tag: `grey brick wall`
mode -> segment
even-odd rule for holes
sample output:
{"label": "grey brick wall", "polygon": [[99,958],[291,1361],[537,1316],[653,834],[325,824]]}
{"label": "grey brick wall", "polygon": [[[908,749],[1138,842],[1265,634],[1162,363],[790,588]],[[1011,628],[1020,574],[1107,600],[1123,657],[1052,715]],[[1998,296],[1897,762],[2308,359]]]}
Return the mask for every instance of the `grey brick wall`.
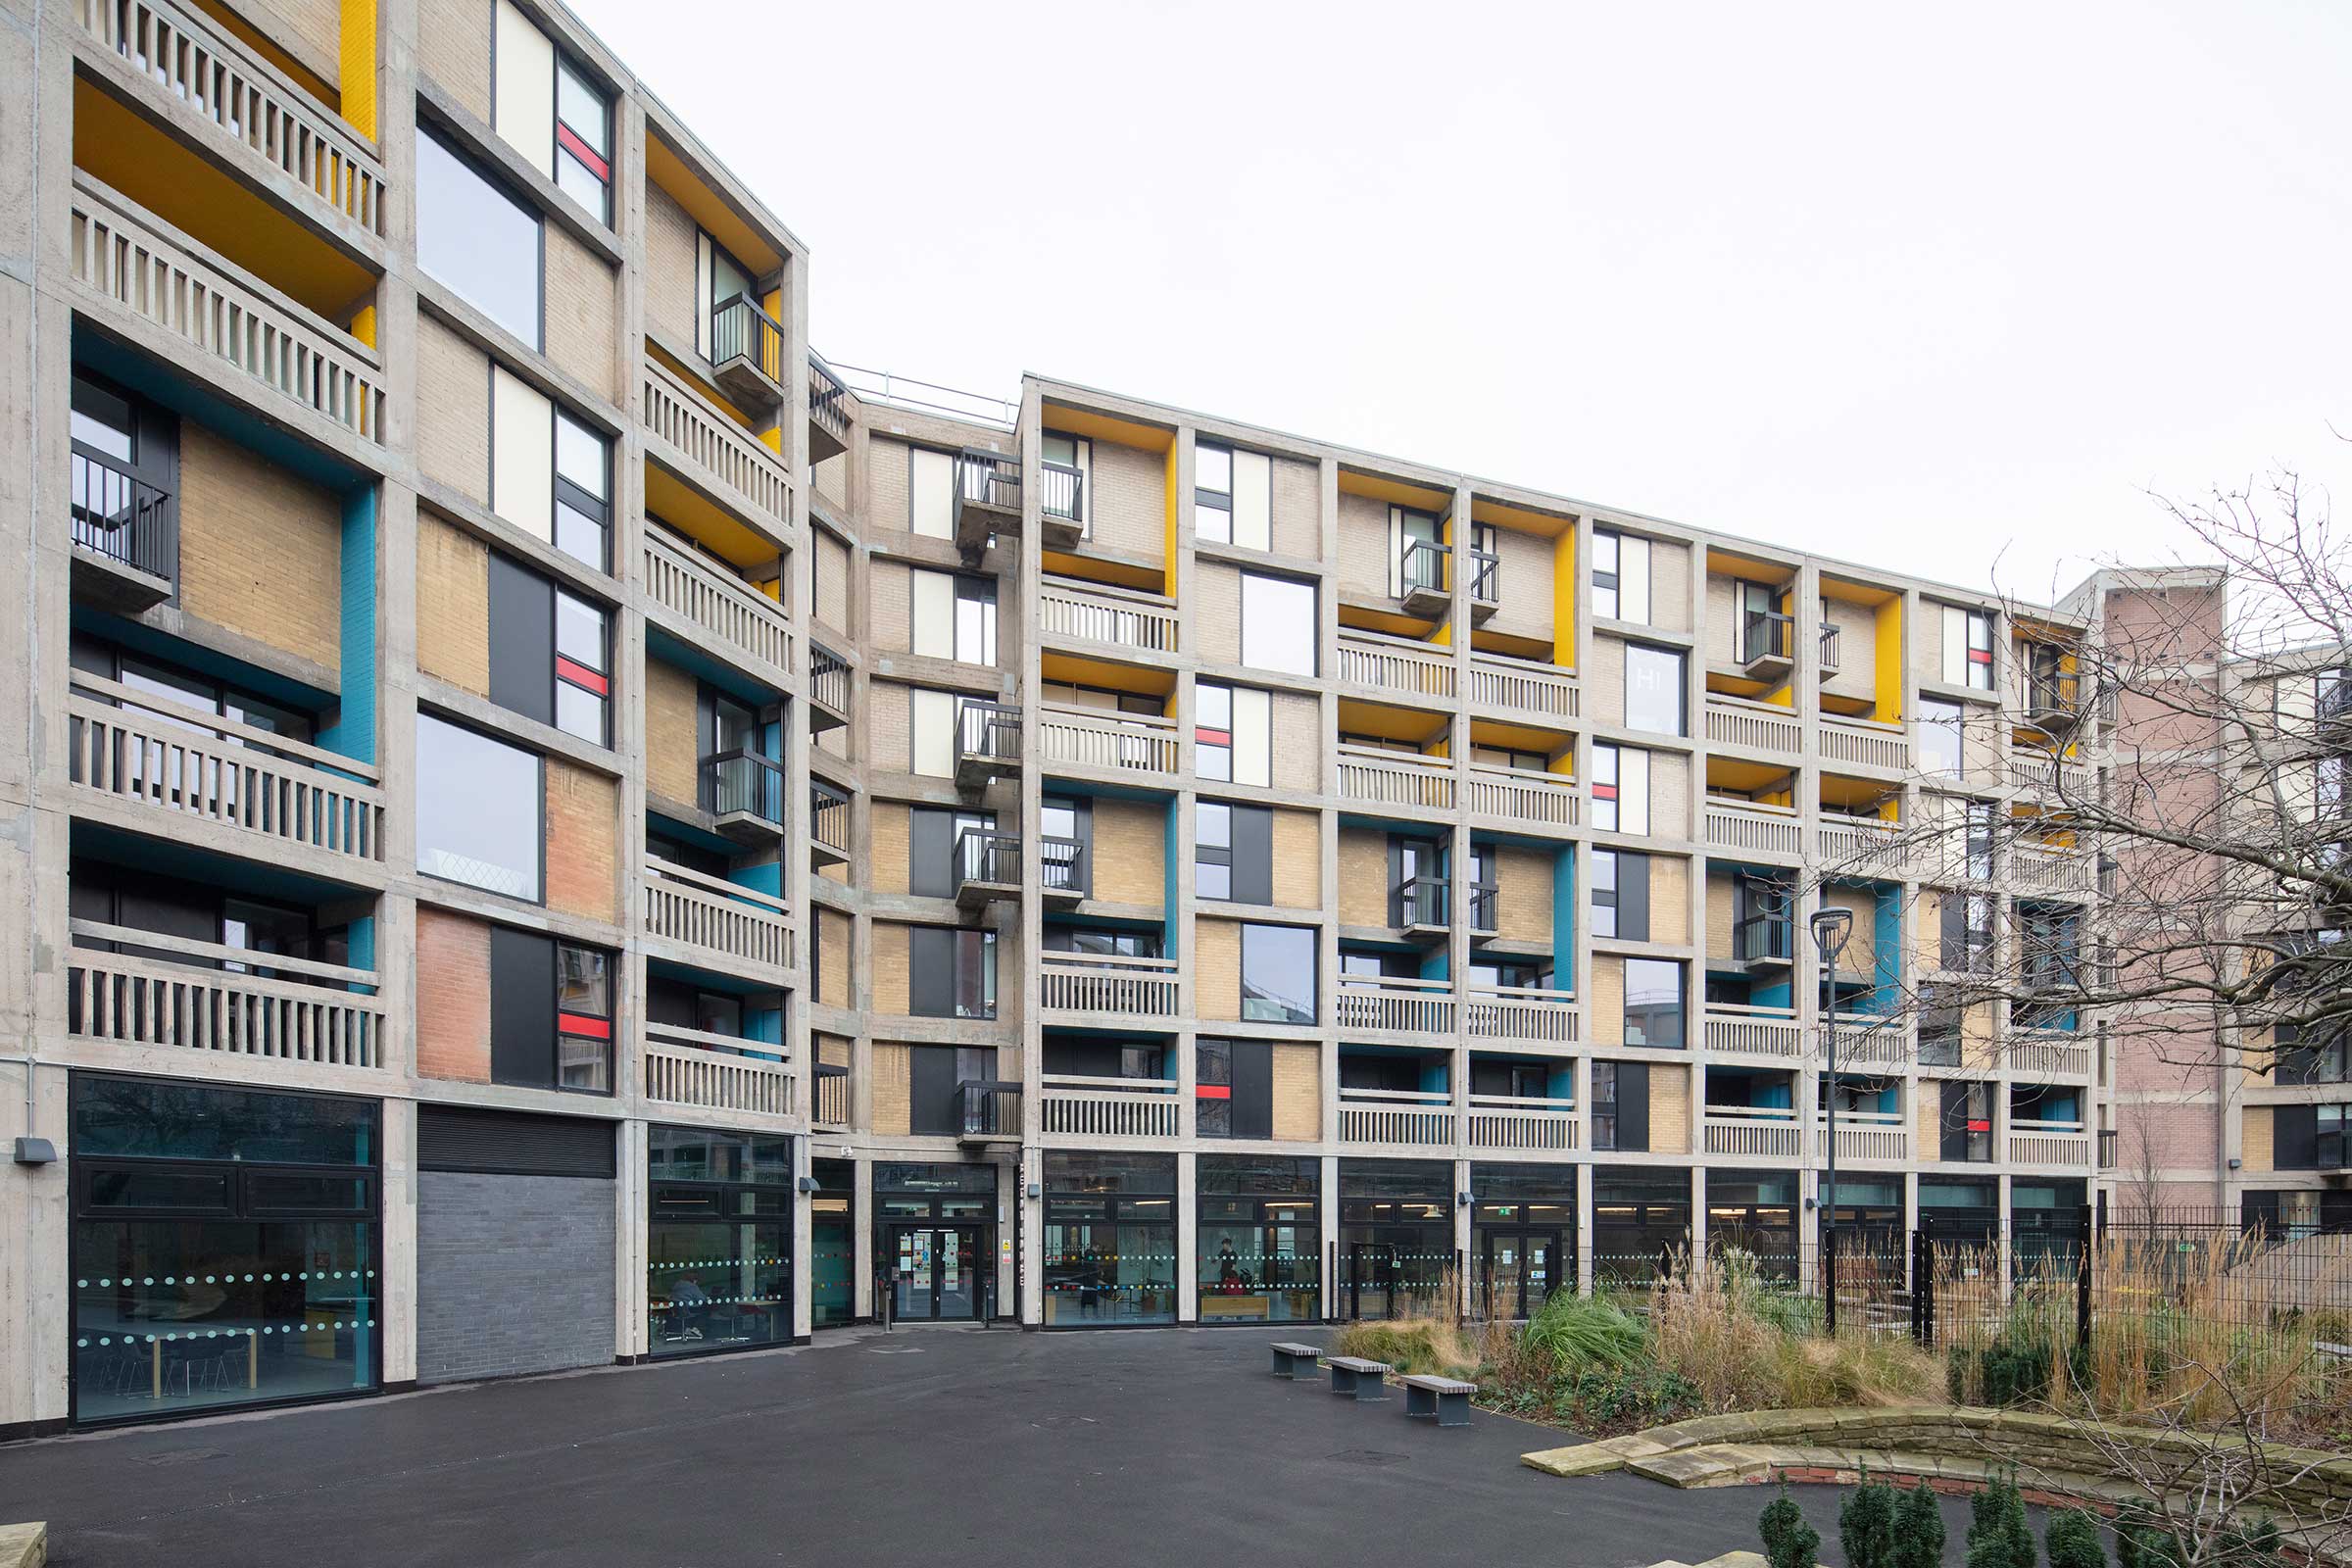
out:
{"label": "grey brick wall", "polygon": [[416,1381],[425,1384],[612,1363],[616,1343],[612,1262],[615,1240],[612,1183],[594,1179],[425,1172],[418,1175]]}

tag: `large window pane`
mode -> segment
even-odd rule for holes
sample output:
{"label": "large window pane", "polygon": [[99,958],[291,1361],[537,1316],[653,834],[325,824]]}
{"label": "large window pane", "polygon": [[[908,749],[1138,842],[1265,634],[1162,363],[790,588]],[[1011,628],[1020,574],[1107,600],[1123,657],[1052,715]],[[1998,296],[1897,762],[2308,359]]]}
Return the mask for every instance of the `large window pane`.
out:
{"label": "large window pane", "polygon": [[1677,736],[1686,735],[1684,655],[1676,651],[1631,643],[1625,647],[1626,726],[1631,729]]}
{"label": "large window pane", "polygon": [[434,135],[426,131],[416,138],[418,262],[423,270],[534,349],[541,346],[541,234],[537,218],[503,192]]}
{"label": "large window pane", "polygon": [[1311,1024],[1316,1021],[1316,932],[1310,928],[1252,924],[1242,927],[1242,1016],[1249,1020]]}
{"label": "large window pane", "polygon": [[1683,967],[1679,961],[1629,957],[1625,963],[1624,1037],[1627,1044],[1677,1049],[1685,1044],[1684,1021]]}
{"label": "large window pane", "polygon": [[1247,573],[1242,575],[1242,662],[1255,668],[1311,676],[1316,673],[1317,610],[1315,588],[1309,583]]}
{"label": "large window pane", "polygon": [[421,873],[466,883],[496,893],[535,901],[540,897],[543,836],[540,758],[422,712],[417,715],[417,865]]}

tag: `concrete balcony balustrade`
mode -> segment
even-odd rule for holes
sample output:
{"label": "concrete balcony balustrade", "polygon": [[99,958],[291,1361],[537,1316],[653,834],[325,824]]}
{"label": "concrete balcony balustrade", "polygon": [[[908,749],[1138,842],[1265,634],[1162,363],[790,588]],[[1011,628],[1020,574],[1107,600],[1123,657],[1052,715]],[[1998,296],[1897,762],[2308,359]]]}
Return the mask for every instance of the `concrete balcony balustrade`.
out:
{"label": "concrete balcony balustrade", "polygon": [[795,1114],[795,1077],[785,1056],[787,1048],[685,1027],[649,1022],[644,1025],[643,1079],[646,1098],[662,1102],[766,1119],[784,1119]]}
{"label": "concrete balcony balustrade", "polygon": [[1049,1136],[1109,1138],[1174,1139],[1182,1134],[1182,1103],[1174,1081],[1056,1074],[1041,1079],[1041,1106],[1044,1132]]}
{"label": "concrete balcony balustrade", "polygon": [[642,566],[651,619],[691,646],[711,651],[772,690],[783,691],[793,668],[795,632],[780,604],[742,579],[720,569],[674,535],[649,522],[645,528]]}
{"label": "concrete balcony balustrade", "polygon": [[76,920],[70,925],[74,944],[66,956],[68,1033],[74,1039],[298,1063],[365,1068],[382,1068],[387,1008],[375,992],[376,972],[90,921]]}
{"label": "concrete balcony balustrade", "polygon": [[700,969],[778,983],[793,963],[793,939],[783,899],[649,856],[645,863],[639,930],[651,953]]}
{"label": "concrete balcony balustrade", "polygon": [[1176,960],[1077,953],[1048,953],[1041,968],[1041,1006],[1050,1011],[1099,1014],[1165,1023],[1177,1016],[1180,982]]}

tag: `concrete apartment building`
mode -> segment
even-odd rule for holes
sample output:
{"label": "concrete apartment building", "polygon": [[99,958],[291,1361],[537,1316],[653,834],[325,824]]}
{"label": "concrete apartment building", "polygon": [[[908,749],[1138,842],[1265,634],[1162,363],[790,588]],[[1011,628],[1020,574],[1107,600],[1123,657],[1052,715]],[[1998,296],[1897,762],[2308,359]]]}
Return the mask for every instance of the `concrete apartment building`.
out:
{"label": "concrete apartment building", "polygon": [[[2095,1019],[1944,1004],[1938,991],[2025,928],[2061,953],[2097,898],[2094,866],[2056,817],[2038,845],[1988,828],[2043,816],[2060,768],[2096,768],[2104,720],[2072,700],[2065,651],[2100,634],[2104,597],[2025,613],[1974,592],[1033,376],[1004,409],[854,389],[808,350],[808,248],[553,0],[2,0],[0,578],[16,586],[0,629],[0,1124],[16,1150],[0,1198],[0,1436],[785,1342],[877,1313],[1067,1327],[1377,1317],[1457,1270],[1473,1311],[1521,1315],[1547,1291],[1646,1272],[1661,1247],[1732,1241],[1807,1277],[1832,1137],[1840,1226],[1889,1244],[1919,1219],[2025,1251],[2092,1202],[2114,1078]],[[1805,928],[1817,906],[1851,910],[1851,939],[1825,982]]]}

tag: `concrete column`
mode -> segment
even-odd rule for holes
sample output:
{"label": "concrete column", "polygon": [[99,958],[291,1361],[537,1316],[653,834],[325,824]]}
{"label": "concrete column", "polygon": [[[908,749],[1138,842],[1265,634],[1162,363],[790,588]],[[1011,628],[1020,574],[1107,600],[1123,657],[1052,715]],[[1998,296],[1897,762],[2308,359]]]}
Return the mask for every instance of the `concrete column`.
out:
{"label": "concrete column", "polygon": [[[851,1221],[853,1259],[853,1311],[858,1318],[870,1320],[876,1316],[878,1305],[874,1298],[874,1247],[875,1215],[873,1194],[873,1160],[862,1156],[853,1160],[853,1200]],[[1016,1186],[1013,1201],[1019,1200]]]}
{"label": "concrete column", "polygon": [[[1335,1256],[1341,1234],[1339,1157],[1335,1154],[1325,1154],[1320,1161],[1321,1205],[1318,1211],[1321,1222],[1324,1315],[1327,1320],[1336,1320],[1343,1315],[1344,1264]],[[1333,1074],[1334,1054],[1327,1051],[1325,1056],[1327,1082]],[[1327,1114],[1331,1097],[1326,1093]]]}
{"label": "concrete column", "polygon": [[1175,1220],[1177,1301],[1177,1321],[1188,1324],[1199,1322],[1197,1154],[1188,1149],[1176,1154],[1176,1211]]}

